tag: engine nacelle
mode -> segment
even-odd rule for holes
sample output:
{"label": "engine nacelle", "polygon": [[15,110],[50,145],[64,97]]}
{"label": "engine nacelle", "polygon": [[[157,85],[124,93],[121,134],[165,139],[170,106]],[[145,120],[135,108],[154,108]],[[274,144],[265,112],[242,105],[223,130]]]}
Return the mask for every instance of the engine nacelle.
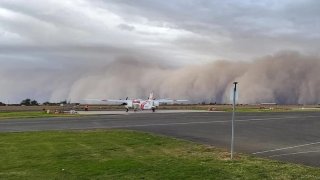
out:
{"label": "engine nacelle", "polygon": [[157,106],[159,106],[159,102],[157,101],[153,101],[153,106],[159,107]]}
{"label": "engine nacelle", "polygon": [[132,108],[133,106],[133,102],[131,101],[127,101],[126,106],[128,108]]}

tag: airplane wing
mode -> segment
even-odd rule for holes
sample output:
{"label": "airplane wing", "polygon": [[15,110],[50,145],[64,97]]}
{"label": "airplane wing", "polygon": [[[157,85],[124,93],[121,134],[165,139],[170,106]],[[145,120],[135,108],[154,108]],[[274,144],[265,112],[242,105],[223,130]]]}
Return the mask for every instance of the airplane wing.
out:
{"label": "airplane wing", "polygon": [[131,100],[124,100],[118,99],[120,100],[110,99],[85,99],[82,101],[99,101],[106,102],[121,103],[126,103]]}
{"label": "airplane wing", "polygon": [[127,103],[129,101],[133,101],[131,100],[116,100],[110,99],[106,99],[102,101],[108,102],[121,103]]}
{"label": "airplane wing", "polygon": [[180,100],[166,99],[156,99],[158,100],[154,100],[160,103],[169,103],[182,102],[186,102],[189,100]]}

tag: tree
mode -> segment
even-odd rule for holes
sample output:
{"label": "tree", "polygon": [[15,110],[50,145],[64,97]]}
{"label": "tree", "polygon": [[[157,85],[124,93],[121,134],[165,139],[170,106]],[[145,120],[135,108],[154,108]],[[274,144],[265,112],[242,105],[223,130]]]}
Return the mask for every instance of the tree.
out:
{"label": "tree", "polygon": [[22,100],[20,104],[21,105],[23,105],[27,106],[31,105],[31,99],[27,98],[27,99]]}
{"label": "tree", "polygon": [[21,101],[20,105],[31,106],[35,105],[39,105],[39,104],[36,100],[32,100],[28,98],[26,99]]}
{"label": "tree", "polygon": [[48,101],[47,101],[42,104],[44,105],[50,105],[52,104]]}
{"label": "tree", "polygon": [[0,102],[0,106],[5,106],[7,104]]}
{"label": "tree", "polygon": [[65,101],[62,101],[59,103],[64,105],[67,104],[67,100],[63,100]]}
{"label": "tree", "polygon": [[29,103],[33,106],[36,106],[40,104],[35,100],[33,100]]}

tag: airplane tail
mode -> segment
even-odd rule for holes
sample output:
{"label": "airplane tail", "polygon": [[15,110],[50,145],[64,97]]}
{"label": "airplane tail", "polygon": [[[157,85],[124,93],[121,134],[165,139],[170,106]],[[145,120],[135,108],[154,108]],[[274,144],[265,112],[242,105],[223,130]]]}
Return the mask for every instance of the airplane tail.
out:
{"label": "airplane tail", "polygon": [[153,100],[153,92],[151,92],[148,99],[151,100]]}

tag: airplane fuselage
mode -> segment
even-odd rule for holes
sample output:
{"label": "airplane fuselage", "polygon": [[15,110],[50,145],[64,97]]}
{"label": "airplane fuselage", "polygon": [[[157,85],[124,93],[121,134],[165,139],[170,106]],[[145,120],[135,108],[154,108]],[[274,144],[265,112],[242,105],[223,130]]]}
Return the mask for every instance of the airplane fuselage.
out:
{"label": "airplane fuselage", "polygon": [[[114,103],[120,103],[125,106],[127,113],[131,107],[134,111],[141,110],[151,110],[154,112],[156,108],[161,104],[159,103],[166,103],[183,102],[188,100],[181,100],[163,99],[156,99],[153,97],[153,93],[150,93],[150,94],[147,100],[137,99],[133,99],[131,100],[127,98],[123,100],[122,99],[116,100],[118,99],[106,99],[98,100],[99,101]],[[96,100],[98,99],[86,99],[89,100]]]}
{"label": "airplane fuselage", "polygon": [[129,108],[133,108],[136,112],[136,110],[153,110],[153,111],[160,105],[157,103],[153,101],[155,100],[132,100],[132,103],[128,102],[126,106],[125,106],[128,111]]}

